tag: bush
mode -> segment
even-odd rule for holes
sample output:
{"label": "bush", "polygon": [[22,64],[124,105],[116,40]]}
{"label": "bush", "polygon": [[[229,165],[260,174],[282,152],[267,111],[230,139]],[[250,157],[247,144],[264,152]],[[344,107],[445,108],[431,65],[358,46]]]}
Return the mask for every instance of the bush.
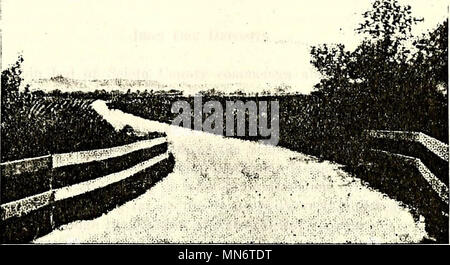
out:
{"label": "bush", "polygon": [[149,139],[159,136],[159,134],[151,134],[144,137],[137,136],[131,127],[118,132],[89,106],[93,99],[77,98],[79,95],[66,94],[57,96],[43,93],[30,93],[28,89],[20,93],[19,88],[22,81],[20,67],[24,58],[20,57],[16,64],[2,72],[2,82],[1,153],[1,161],[7,161],[58,153],[105,148],[126,144],[142,139]]}

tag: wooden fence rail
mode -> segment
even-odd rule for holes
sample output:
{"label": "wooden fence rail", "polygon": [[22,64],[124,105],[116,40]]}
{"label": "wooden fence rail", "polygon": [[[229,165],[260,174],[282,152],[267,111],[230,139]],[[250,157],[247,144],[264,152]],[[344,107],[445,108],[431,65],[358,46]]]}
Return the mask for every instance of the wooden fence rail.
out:
{"label": "wooden fence rail", "polygon": [[372,151],[385,156],[388,159],[397,159],[405,161],[414,167],[429,184],[430,186],[447,205],[449,203],[448,174],[448,167],[449,149],[448,145],[438,140],[420,132],[389,131],[385,130],[370,130],[365,133],[371,140]]}
{"label": "wooden fence rail", "polygon": [[425,228],[430,237],[437,242],[448,242],[449,238],[449,167],[449,145],[420,132],[375,130],[364,131],[364,140],[365,144],[362,156],[364,160],[355,168],[355,172],[371,186],[387,194],[392,198],[400,201],[411,207],[415,213],[425,217]]}
{"label": "wooden fence rail", "polygon": [[380,130],[370,130],[366,132],[368,136],[379,139],[402,140],[406,141],[419,143],[433,153],[442,160],[447,161],[449,160],[449,146],[446,144],[438,140],[423,133],[419,132],[396,131]]}
{"label": "wooden fence rail", "polygon": [[[0,219],[1,235],[0,242],[7,243],[14,243],[30,241],[49,232],[60,225],[79,219],[92,219],[125,202],[136,197],[144,192],[160,179],[164,177],[172,170],[174,163],[173,157],[168,151],[167,141],[166,137],[160,137],[111,148],[52,155],[9,162],[1,163],[2,197],[0,208]],[[122,160],[126,163],[116,163]]]}

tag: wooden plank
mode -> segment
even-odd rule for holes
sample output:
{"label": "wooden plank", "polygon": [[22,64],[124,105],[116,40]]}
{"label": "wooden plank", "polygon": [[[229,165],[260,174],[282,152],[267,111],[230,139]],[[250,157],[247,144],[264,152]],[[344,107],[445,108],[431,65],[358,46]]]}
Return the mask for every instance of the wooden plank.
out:
{"label": "wooden plank", "polygon": [[448,204],[449,204],[449,191],[448,187],[433,174],[419,158],[412,157],[399,154],[392,153],[382,150],[372,149],[372,151],[384,154],[388,156],[400,159],[410,163],[416,168],[421,175],[428,183],[435,192],[437,193],[441,200]]}
{"label": "wooden plank", "polygon": [[54,191],[49,191],[42,193],[22,199],[4,204],[0,206],[1,212],[1,219],[2,221],[12,217],[20,217],[29,213],[46,205],[50,204],[53,199],[54,195]]}
{"label": "wooden plank", "polygon": [[2,221],[12,217],[20,217],[55,201],[58,201],[83,194],[109,185],[121,181],[166,159],[169,157],[167,152],[149,160],[145,161],[123,171],[115,173],[66,187],[52,190],[25,198],[4,204],[0,206],[1,214],[1,219]]}
{"label": "wooden plank", "polygon": [[167,141],[166,137],[154,138],[156,139],[145,140],[125,145],[110,148],[91,150],[87,151],[73,152],[61,154],[56,154],[52,156],[53,160],[53,167],[55,168],[69,165],[80,164],[95,161],[104,160],[109,158],[118,157],[135,151],[152,147],[163,143]]}
{"label": "wooden plank", "polygon": [[429,150],[444,160],[447,161],[449,160],[449,149],[448,145],[434,138],[422,133],[420,133],[417,140]]}
{"label": "wooden plank", "polygon": [[80,195],[84,193],[92,191],[106,186],[120,181],[129,177],[143,170],[168,158],[167,152],[144,162],[138,164],[134,166],[123,171],[114,173],[106,176],[83,182],[69,186],[61,188],[55,190],[55,201],[63,200],[72,197]]}
{"label": "wooden plank", "polygon": [[445,161],[448,161],[449,157],[449,149],[448,145],[438,140],[423,133],[419,132],[399,131],[377,130],[369,130],[365,132],[371,137],[381,139],[399,140],[417,142],[421,144],[434,154]]}
{"label": "wooden plank", "polygon": [[51,155],[43,156],[18,160],[5,162],[0,164],[1,170],[1,175],[15,175],[27,172],[33,172],[44,169],[48,169],[52,168],[52,159]]}

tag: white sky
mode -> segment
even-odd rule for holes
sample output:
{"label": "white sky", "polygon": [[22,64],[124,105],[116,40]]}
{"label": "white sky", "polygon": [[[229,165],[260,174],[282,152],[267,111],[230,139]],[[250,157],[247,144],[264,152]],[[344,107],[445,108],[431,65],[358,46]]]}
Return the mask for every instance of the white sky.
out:
{"label": "white sky", "polygon": [[[308,92],[318,80],[318,75],[310,64],[310,45],[325,43],[342,43],[351,46],[358,42],[354,30],[362,18],[361,14],[370,7],[372,1],[352,0],[281,0],[275,1],[253,0],[192,0],[188,1],[162,0],[1,0],[2,10],[2,68],[14,62],[19,52],[23,53],[25,59],[24,72],[26,79],[51,77],[59,74],[76,79],[92,79],[119,78],[156,80],[165,83],[238,83],[258,85],[268,83],[276,85],[282,83],[288,84],[303,92]],[[422,32],[427,28],[433,28],[448,15],[447,0],[404,0],[399,2],[410,4],[415,15],[425,18],[425,22],[418,27],[417,32]]]}

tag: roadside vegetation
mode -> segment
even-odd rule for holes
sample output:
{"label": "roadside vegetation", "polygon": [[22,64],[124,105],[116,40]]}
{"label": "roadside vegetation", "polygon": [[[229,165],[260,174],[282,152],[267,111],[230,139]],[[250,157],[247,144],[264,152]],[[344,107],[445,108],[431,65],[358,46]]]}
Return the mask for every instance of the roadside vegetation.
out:
{"label": "roadside vegetation", "polygon": [[[297,95],[285,93],[250,95],[244,93],[226,94],[211,89],[202,93],[204,102],[211,100],[219,101],[225,107],[225,101],[279,101],[280,111],[280,137],[278,145],[296,151],[316,156],[320,159],[331,160],[344,165],[346,171],[363,180],[370,186],[411,207],[415,215],[425,217],[427,233],[438,242],[448,242],[448,217],[443,212],[448,212],[448,205],[442,202],[423,177],[414,173],[414,169],[392,157],[384,157],[381,161],[373,160],[373,142],[364,135],[364,130],[392,130],[421,132],[448,144],[448,20],[443,21],[433,29],[421,36],[412,36],[413,27],[424,20],[412,16],[411,7],[401,5],[395,0],[375,0],[370,10],[363,14],[362,21],[356,28],[357,33],[364,36],[363,41],[353,50],[349,50],[342,44],[311,46],[311,63],[321,73],[322,78],[315,87],[315,91],[308,95]],[[193,97],[180,95],[159,95],[152,93],[129,92],[114,97],[110,105],[123,111],[161,122],[170,122],[179,114],[172,114],[170,110],[172,103],[178,100],[185,100],[193,106]],[[402,144],[398,143],[391,147],[413,151],[414,145],[407,142]],[[437,175],[442,181],[448,180],[448,166],[445,175]],[[259,137],[243,137],[249,140],[259,140]]]}
{"label": "roadside vegetation", "polygon": [[[370,147],[362,133],[366,130],[393,130],[422,132],[448,144],[448,19],[442,22],[423,36],[412,36],[413,27],[424,20],[412,16],[411,7],[400,5],[397,0],[374,0],[371,9],[363,14],[361,23],[356,26],[356,32],[364,37],[362,41],[354,50],[349,50],[342,44],[327,44],[311,47],[311,64],[323,75],[311,95],[289,94],[281,87],[274,96],[265,91],[258,95],[247,95],[241,91],[232,94],[226,94],[213,88],[201,93],[204,102],[212,100],[219,101],[224,107],[226,101],[279,101],[280,111],[280,135],[279,146],[346,165],[348,170],[362,176],[361,171],[355,171],[366,159]],[[86,93],[53,91],[49,93],[32,90],[27,86],[19,92],[23,80],[21,76],[21,64],[24,58],[20,57],[16,63],[1,73],[1,162],[56,153],[104,148],[130,143],[139,139],[156,137],[156,133],[139,137],[130,126],[117,131],[90,107],[90,103],[97,99],[107,100],[110,107],[149,119],[169,123],[179,114],[170,112],[173,102],[184,100],[193,106],[194,96],[184,96],[181,91],[144,91],[108,92],[101,90]],[[382,173],[391,178],[380,184],[379,171],[370,185],[390,194],[402,194],[401,201],[416,191],[404,190],[397,175],[406,174],[395,172],[387,166]],[[411,205],[428,208],[430,212],[420,212],[428,218],[441,214],[441,208],[431,209],[430,200],[419,190],[421,202],[405,202]],[[441,228],[448,227],[448,217],[434,221],[441,230],[433,232],[448,242],[448,231]],[[259,137],[242,137],[249,140],[259,140]],[[64,77],[58,76],[54,80],[64,82]]]}
{"label": "roadside vegetation", "polygon": [[[346,164],[358,164],[364,154],[365,140],[360,134],[367,129],[419,131],[448,143],[448,72],[448,20],[444,21],[422,36],[412,36],[412,28],[424,20],[414,17],[410,6],[402,6],[395,0],[378,0],[373,2],[372,9],[363,14],[362,21],[356,28],[356,32],[364,36],[363,41],[353,50],[349,50],[342,44],[325,44],[311,48],[311,63],[322,74],[322,78],[310,95],[266,94],[249,96],[245,95],[226,95],[213,89],[203,92],[204,101],[217,100],[223,104],[227,100],[257,101],[262,100],[278,100],[280,104],[280,145],[288,148]],[[144,92],[129,92],[113,97],[111,106],[147,118],[169,123],[177,114],[170,113],[171,104],[178,100],[186,100],[192,104],[193,97],[174,94],[167,96]]]}
{"label": "roadside vegetation", "polygon": [[130,143],[142,139],[155,137],[159,134],[154,133],[144,136],[138,136],[131,127],[127,127],[117,131],[90,107],[90,103],[96,98],[101,98],[101,95],[89,94],[69,93],[63,94],[57,91],[47,94],[41,91],[31,91],[27,85],[23,91],[19,91],[22,82],[21,69],[23,58],[19,57],[16,63],[1,73],[1,158],[2,162],[51,154],[111,147]]}

